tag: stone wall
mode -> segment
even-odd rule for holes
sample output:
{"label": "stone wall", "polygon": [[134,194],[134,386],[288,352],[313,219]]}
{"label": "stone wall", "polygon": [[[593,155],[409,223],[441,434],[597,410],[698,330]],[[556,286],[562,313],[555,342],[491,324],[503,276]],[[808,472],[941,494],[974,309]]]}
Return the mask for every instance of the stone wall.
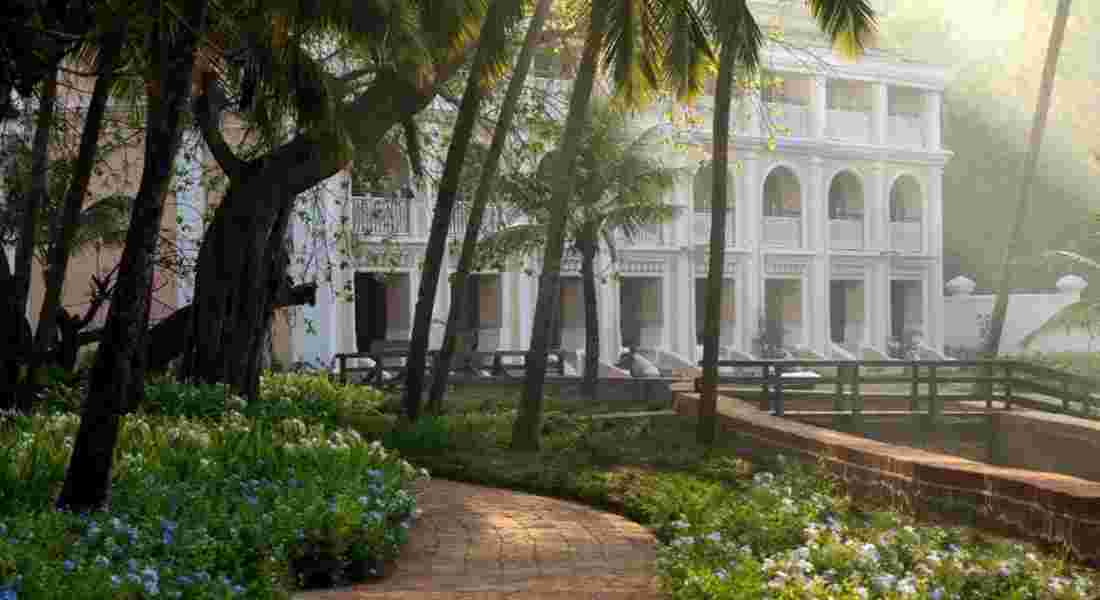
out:
{"label": "stone wall", "polygon": [[[765,414],[751,404],[721,395],[718,400],[720,430],[741,436],[757,445],[777,450],[797,458],[821,462],[842,481],[850,493],[860,498],[906,504],[919,516],[956,516],[970,512],[976,525],[1027,539],[1068,546],[1085,563],[1100,564],[1100,483],[1061,474],[997,467],[971,460],[884,443]],[[699,397],[688,383],[673,384],[674,409],[684,415],[696,415]]]}

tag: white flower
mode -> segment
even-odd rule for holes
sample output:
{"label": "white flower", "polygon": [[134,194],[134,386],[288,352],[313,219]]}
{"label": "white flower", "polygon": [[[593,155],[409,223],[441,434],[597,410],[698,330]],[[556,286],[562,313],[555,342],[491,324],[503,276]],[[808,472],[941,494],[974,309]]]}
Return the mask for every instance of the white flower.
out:
{"label": "white flower", "polygon": [[872,544],[866,543],[859,547],[860,557],[865,561],[874,564],[879,561],[880,557],[876,547]]}
{"label": "white flower", "polygon": [[908,576],[898,582],[897,587],[898,591],[904,594],[915,594],[917,590],[916,586],[916,582],[912,576]]}
{"label": "white flower", "polygon": [[722,539],[721,533],[717,531],[711,533],[706,535],[706,539],[712,542],[719,543]]}
{"label": "white flower", "polygon": [[891,574],[884,574],[872,577],[872,581],[876,588],[885,591],[887,591],[893,588],[897,580],[896,576]]}

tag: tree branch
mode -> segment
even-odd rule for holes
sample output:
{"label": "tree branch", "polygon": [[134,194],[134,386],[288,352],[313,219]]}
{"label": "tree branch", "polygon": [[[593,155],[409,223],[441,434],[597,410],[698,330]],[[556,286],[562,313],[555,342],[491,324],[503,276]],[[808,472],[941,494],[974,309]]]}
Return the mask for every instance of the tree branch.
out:
{"label": "tree branch", "polygon": [[238,178],[247,167],[247,163],[238,157],[233,151],[224,137],[219,126],[218,117],[221,107],[215,105],[211,98],[211,93],[217,93],[218,89],[210,73],[204,75],[203,89],[195,101],[196,105],[195,116],[204,140],[222,171],[232,180]]}

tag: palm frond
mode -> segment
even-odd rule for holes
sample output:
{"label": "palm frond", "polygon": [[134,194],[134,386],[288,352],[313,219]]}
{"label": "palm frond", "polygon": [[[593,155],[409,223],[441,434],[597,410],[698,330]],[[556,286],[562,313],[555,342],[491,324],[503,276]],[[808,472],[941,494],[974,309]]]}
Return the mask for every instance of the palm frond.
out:
{"label": "palm frond", "polygon": [[670,0],[659,3],[660,9],[658,21],[666,41],[664,48],[662,65],[664,77],[664,84],[672,90],[676,99],[681,102],[691,102],[704,88],[706,79],[717,60],[708,40],[705,24],[692,0]]}
{"label": "palm frond", "polygon": [[1092,300],[1082,300],[1069,305],[1063,308],[1033,331],[1026,335],[1021,342],[1025,347],[1030,345],[1041,336],[1060,332],[1069,333],[1075,329],[1082,329],[1091,330],[1100,325],[1100,303]]}
{"label": "palm frond", "polygon": [[604,63],[611,73],[617,100],[627,107],[642,107],[650,101],[661,84],[660,59],[663,38],[658,17],[650,3],[645,0],[614,0],[608,15]]}
{"label": "palm frond", "polygon": [[1044,252],[1042,256],[1047,259],[1061,259],[1066,260],[1072,263],[1084,265],[1092,269],[1096,269],[1100,270],[1100,263],[1096,260],[1079,253],[1067,250],[1052,251]]}
{"label": "palm frond", "polygon": [[875,16],[867,0],[808,0],[809,10],[821,29],[830,39],[836,48],[845,56],[853,57],[862,53],[868,44],[876,26]]}

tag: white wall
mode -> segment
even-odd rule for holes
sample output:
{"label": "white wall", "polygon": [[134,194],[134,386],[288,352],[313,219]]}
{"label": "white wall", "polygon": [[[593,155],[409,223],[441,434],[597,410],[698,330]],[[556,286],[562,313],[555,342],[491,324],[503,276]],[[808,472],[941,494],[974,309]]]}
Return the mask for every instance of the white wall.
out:
{"label": "white wall", "polygon": [[[1067,331],[1063,330],[1040,337],[1026,348],[1020,343],[1025,336],[1036,329],[1064,307],[1080,300],[1080,290],[1067,289],[1048,293],[1014,294],[1010,296],[1000,349],[1001,354],[1011,354],[1035,351],[1047,352],[1062,351],[1094,351],[1100,349],[1100,339],[1092,340],[1086,331],[1080,330]],[[952,347],[979,348],[982,342],[981,337],[982,322],[988,319],[994,310],[995,294],[974,295],[957,293],[944,297],[945,319],[944,346]]]}

